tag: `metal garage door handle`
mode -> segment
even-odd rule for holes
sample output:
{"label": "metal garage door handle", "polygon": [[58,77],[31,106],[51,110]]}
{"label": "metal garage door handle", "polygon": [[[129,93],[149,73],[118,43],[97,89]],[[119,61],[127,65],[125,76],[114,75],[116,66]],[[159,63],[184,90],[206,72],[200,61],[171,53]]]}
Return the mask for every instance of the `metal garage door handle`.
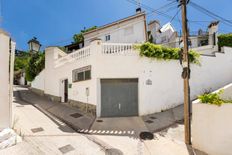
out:
{"label": "metal garage door handle", "polygon": [[118,107],[119,105],[119,109],[121,109],[121,104],[119,102]]}

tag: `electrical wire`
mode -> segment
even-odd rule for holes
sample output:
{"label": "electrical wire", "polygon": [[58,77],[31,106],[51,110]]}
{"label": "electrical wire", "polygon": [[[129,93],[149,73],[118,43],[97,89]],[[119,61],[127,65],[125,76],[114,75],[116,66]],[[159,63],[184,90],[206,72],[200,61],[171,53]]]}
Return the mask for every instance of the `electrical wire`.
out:
{"label": "electrical wire", "polygon": [[[154,12],[159,15],[169,19],[173,19],[171,18],[173,17],[167,14],[157,10],[158,9],[154,9],[149,6],[146,5],[142,3],[140,3],[141,7],[149,11]],[[134,0],[125,0],[131,3],[132,4],[137,5],[137,2]]]}
{"label": "electrical wire", "polygon": [[170,23],[173,21],[178,14],[180,10],[179,8],[176,13],[170,21]]}
{"label": "electrical wire", "polygon": [[214,13],[210,11],[195,3],[191,1],[189,4],[190,6],[203,13],[216,20],[218,20],[225,24],[229,26],[232,26],[232,21],[226,19],[218,15],[217,15]]}

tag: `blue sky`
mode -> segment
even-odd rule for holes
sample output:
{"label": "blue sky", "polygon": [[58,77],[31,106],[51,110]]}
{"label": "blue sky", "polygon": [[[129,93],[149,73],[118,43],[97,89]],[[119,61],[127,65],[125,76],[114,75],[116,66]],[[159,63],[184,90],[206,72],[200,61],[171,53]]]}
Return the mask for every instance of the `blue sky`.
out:
{"label": "blue sky", "polygon": [[[21,50],[27,50],[27,41],[35,35],[44,47],[51,45],[64,45],[71,42],[73,34],[77,33],[85,27],[87,28],[95,25],[100,26],[134,14],[136,6],[130,3],[126,0],[0,0],[2,3],[2,10],[3,22],[0,26],[10,33],[12,37],[17,43],[17,48]],[[231,0],[191,0],[194,2],[227,19],[232,20]],[[201,27],[204,31],[208,24],[206,21],[214,20],[189,6],[188,15],[189,20],[199,21],[203,21],[205,22],[193,23],[189,23],[190,31],[196,31]],[[152,8],[156,9],[170,2],[172,0],[141,0],[141,2]],[[153,13],[148,16],[147,20],[158,19],[163,24],[170,21],[170,18],[166,18]],[[219,31],[223,33],[232,32],[232,27],[221,23]],[[168,11],[166,14],[174,16],[178,10],[174,7],[171,11],[168,7],[158,11],[164,12]],[[177,17],[172,22],[178,32],[180,30],[180,24]]]}

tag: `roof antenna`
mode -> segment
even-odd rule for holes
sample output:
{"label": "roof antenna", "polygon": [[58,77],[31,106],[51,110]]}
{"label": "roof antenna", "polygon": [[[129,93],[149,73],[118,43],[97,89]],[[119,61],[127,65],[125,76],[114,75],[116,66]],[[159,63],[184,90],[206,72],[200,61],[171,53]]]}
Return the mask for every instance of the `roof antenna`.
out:
{"label": "roof antenna", "polygon": [[136,0],[137,2],[138,8],[136,9],[136,13],[141,13],[142,9],[141,11],[141,4],[140,0]]}

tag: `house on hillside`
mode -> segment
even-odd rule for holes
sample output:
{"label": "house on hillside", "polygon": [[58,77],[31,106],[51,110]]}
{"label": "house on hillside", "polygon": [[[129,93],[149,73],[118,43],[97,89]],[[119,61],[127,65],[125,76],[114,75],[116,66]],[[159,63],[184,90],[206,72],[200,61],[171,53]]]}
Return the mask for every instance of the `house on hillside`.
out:
{"label": "house on hillside", "polygon": [[[209,25],[206,32],[201,29],[199,29],[198,32],[190,32],[189,37],[189,47],[190,49],[194,49],[202,54],[209,54],[218,50],[217,47],[218,26],[219,22],[218,21],[214,21],[209,24]],[[182,35],[177,32],[171,23],[168,23],[162,26],[160,25],[159,21],[156,20],[151,22],[148,25],[149,38],[152,38],[152,42],[156,44],[159,44],[170,47],[178,47],[178,48],[183,46],[182,37]]]}
{"label": "house on hillside", "polygon": [[95,38],[100,39],[104,42],[113,43],[142,43],[147,41],[147,34],[146,21],[146,17],[145,12],[137,12],[135,15],[125,18],[103,26],[97,28],[91,31],[84,33],[84,42],[85,46],[88,46],[92,40],[97,39]]}
{"label": "house on hillside", "polygon": [[[33,90],[38,93],[46,95],[52,100],[68,103],[77,107],[81,110],[88,112],[99,117],[115,117],[140,116],[162,111],[173,107],[183,103],[183,80],[181,77],[182,68],[178,60],[163,61],[140,56],[139,51],[134,49],[135,44],[147,41],[147,35],[145,15],[142,11],[134,15],[88,32],[84,34],[85,43],[83,48],[66,53],[57,47],[47,47],[45,51],[45,68],[35,79],[31,85]],[[222,86],[231,81],[232,77],[232,48],[225,48],[223,53],[216,53],[214,57],[202,56],[201,61],[201,66],[195,65],[191,65],[191,99],[211,88],[215,89]],[[167,35],[171,35],[174,30],[169,23],[159,31]],[[156,41],[161,41],[157,38]]]}
{"label": "house on hillside", "polygon": [[151,42],[155,43],[156,44],[162,44],[167,43],[171,40],[173,40],[173,37],[176,37],[176,32],[174,28],[170,22],[166,24],[161,27],[160,22],[157,20],[155,20],[148,23],[148,30],[149,36],[148,36]]}
{"label": "house on hillside", "polygon": [[73,43],[65,46],[67,53],[71,53],[73,51],[80,49],[84,47],[89,46],[91,41],[96,39],[100,39],[104,42],[113,43],[142,43],[147,41],[147,33],[146,20],[146,16],[145,12],[142,12],[138,10],[136,14],[120,20],[104,25],[90,31],[86,32],[83,34],[84,38],[84,42],[82,43]]}

